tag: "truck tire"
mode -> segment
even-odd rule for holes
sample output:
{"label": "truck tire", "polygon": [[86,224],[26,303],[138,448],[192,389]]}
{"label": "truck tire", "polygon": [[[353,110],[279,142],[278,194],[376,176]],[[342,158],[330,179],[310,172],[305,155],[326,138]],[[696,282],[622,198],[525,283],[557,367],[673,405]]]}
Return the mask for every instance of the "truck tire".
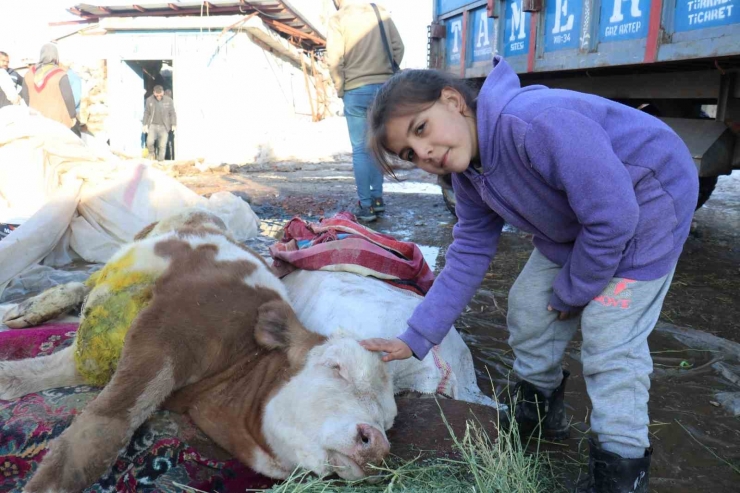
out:
{"label": "truck tire", "polygon": [[451,175],[439,175],[438,178],[438,184],[441,189],[444,202],[448,210],[454,215],[456,215],[455,210],[456,200],[454,191],[452,187],[451,179]]}
{"label": "truck tire", "polygon": [[718,177],[699,177],[699,191],[696,209],[697,210],[704,205],[704,204],[710,197],[714,190],[718,180]]}

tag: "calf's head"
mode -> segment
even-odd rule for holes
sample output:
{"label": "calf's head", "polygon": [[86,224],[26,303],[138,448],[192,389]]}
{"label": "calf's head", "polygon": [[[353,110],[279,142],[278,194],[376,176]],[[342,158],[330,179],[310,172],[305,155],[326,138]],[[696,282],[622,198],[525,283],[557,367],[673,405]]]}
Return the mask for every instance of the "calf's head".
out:
{"label": "calf's head", "polygon": [[306,331],[296,320],[290,337],[284,340],[293,347],[288,348],[292,365],[299,365],[300,369],[269,401],[265,407],[262,429],[265,437],[274,453],[288,470],[297,467],[306,468],[321,476],[334,473],[347,480],[360,479],[372,474],[372,466],[378,464],[389,454],[390,446],[385,433],[392,426],[397,410],[393,394],[392,380],[379,356],[362,348],[355,338],[336,336],[300,351],[301,338],[296,336],[298,331]]}

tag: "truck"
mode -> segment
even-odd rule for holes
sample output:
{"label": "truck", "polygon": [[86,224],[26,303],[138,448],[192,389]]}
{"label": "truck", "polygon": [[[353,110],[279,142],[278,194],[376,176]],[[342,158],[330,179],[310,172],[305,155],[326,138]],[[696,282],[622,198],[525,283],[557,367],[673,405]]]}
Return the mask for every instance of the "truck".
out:
{"label": "truck", "polygon": [[[518,74],[523,86],[537,84],[595,94],[645,111],[663,120],[683,139],[693,156],[700,182],[697,210],[710,198],[719,177],[740,168],[740,84],[737,80],[740,69],[740,0],[433,0],[433,20],[428,31],[428,67],[454,73],[479,89],[491,68],[494,54],[502,55]],[[439,179],[448,208],[454,212],[454,194],[448,177]]]}

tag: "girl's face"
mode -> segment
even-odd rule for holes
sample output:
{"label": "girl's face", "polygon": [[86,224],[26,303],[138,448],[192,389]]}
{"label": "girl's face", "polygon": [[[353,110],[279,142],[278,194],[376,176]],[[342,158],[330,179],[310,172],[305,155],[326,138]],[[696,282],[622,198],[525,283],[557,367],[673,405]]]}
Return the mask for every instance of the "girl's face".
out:
{"label": "girl's face", "polygon": [[478,156],[478,149],[475,117],[465,103],[463,96],[453,88],[444,88],[440,99],[427,109],[409,115],[392,118],[386,125],[388,150],[402,159],[413,163],[424,171],[438,175],[464,172],[472,160]]}

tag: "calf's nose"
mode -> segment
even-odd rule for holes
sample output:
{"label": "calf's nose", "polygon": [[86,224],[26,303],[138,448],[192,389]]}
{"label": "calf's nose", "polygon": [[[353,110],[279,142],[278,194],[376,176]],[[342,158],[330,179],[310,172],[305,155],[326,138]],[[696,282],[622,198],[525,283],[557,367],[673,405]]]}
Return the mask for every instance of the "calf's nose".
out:
{"label": "calf's nose", "polygon": [[357,424],[357,442],[360,448],[364,450],[367,455],[379,460],[387,456],[390,451],[390,445],[387,439],[379,429],[369,424]]}

